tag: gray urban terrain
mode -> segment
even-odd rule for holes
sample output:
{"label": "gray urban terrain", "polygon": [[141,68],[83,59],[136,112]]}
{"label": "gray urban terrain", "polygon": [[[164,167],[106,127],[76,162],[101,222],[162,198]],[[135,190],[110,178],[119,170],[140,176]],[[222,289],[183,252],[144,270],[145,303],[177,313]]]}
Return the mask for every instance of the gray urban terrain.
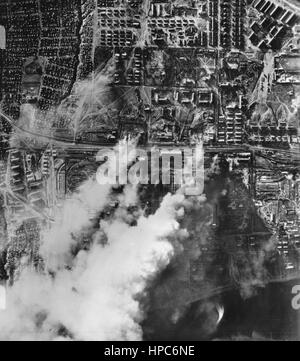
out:
{"label": "gray urban terrain", "polygon": [[[147,340],[300,340],[299,304],[294,300],[300,287],[300,1],[294,0],[0,0],[0,283],[7,294],[6,306],[0,312],[0,339]],[[205,186],[203,196],[187,196],[174,180],[176,173],[171,163],[170,184],[114,185],[108,190],[94,180],[100,164],[96,153],[114,148],[125,139],[133,140],[136,147],[149,153],[155,148],[161,158],[167,154],[183,157],[184,151],[201,146],[204,152]]]}

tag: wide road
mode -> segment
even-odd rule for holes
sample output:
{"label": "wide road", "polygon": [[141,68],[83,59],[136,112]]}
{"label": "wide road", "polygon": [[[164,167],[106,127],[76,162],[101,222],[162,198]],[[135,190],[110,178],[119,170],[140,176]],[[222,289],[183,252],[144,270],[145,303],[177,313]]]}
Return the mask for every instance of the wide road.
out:
{"label": "wide road", "polygon": [[[33,136],[36,140],[41,140],[41,145],[36,145],[32,143],[28,144],[28,149],[35,151],[43,151],[49,144],[53,144],[64,156],[81,155],[83,156],[87,153],[96,153],[102,148],[112,149],[116,144],[101,143],[75,142],[69,138],[55,137],[41,134],[24,129],[16,125],[14,121],[7,115],[0,110],[0,115],[18,132],[20,132],[25,135],[23,140],[26,145],[25,147],[27,150],[27,144]],[[257,147],[244,144],[246,145],[222,146],[204,146],[205,153],[231,153],[254,152],[273,151],[277,152],[284,158],[289,159],[290,162],[296,162],[300,161],[300,153],[296,150],[284,150],[279,148]],[[180,149],[191,148],[190,146],[182,144],[167,144],[159,143],[157,144],[150,144],[146,146],[141,146],[140,149],[150,150],[154,147],[161,149]],[[29,139],[25,139],[27,134]]]}

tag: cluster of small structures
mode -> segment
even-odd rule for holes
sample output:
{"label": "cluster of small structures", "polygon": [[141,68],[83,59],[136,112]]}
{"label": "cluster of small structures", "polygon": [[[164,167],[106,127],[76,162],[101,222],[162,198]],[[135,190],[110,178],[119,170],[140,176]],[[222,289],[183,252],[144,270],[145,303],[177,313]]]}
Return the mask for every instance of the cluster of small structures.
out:
{"label": "cluster of small structures", "polygon": [[280,50],[282,45],[282,41],[286,35],[291,30],[298,20],[297,16],[293,10],[284,8],[276,3],[276,1],[254,0],[250,3],[257,13],[253,22],[250,26],[252,32],[249,37],[250,41],[256,46],[263,51],[267,49]]}
{"label": "cluster of small structures", "polygon": [[38,89],[34,83],[38,96],[41,109],[48,109],[52,104],[57,104],[72,86],[76,77],[76,66],[78,61],[79,45],[79,29],[80,13],[78,5],[73,0],[59,1],[50,0],[42,1],[31,0],[29,1],[21,1],[1,2],[0,6],[1,22],[6,30],[6,54],[4,59],[2,76],[3,110],[16,119],[20,113],[19,108],[25,94],[22,94],[22,82],[24,67],[28,59],[45,59],[44,70],[44,75],[40,80]]}

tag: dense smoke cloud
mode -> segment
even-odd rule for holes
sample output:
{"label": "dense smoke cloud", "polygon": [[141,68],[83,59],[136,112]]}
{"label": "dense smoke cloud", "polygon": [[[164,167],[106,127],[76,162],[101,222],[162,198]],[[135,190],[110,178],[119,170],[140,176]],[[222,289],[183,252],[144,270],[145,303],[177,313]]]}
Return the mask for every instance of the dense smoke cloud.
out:
{"label": "dense smoke cloud", "polygon": [[[168,265],[176,251],[168,239],[177,233],[180,238],[185,236],[184,230],[180,230],[179,220],[183,217],[185,197],[181,194],[166,196],[156,213],[147,217],[139,203],[138,187],[129,185],[124,187],[123,192],[117,196],[118,206],[106,220],[99,215],[117,199],[114,190],[118,185],[99,185],[99,175],[94,175],[64,201],[62,207],[58,210],[52,225],[42,230],[40,253],[44,266],[43,272],[38,272],[30,266],[24,268],[20,276],[7,291],[7,309],[0,313],[0,339],[5,340],[139,340],[143,338],[141,326],[144,317],[143,300],[151,283],[160,271]],[[29,105],[22,107],[21,115],[11,139],[11,145],[18,147],[21,141],[37,140],[39,144],[48,143],[48,137],[54,137],[51,127],[53,119],[64,119],[68,128],[73,130],[74,134],[91,125],[94,117],[105,113],[107,104],[112,101],[109,84],[115,69],[111,60],[101,71],[95,73],[89,79],[75,83],[72,94],[58,108],[49,110],[44,116],[44,121],[51,120],[46,128],[40,127],[40,111]],[[131,156],[124,168],[136,159],[134,150],[138,140],[134,139],[128,142],[123,140],[117,147],[119,152],[125,151]],[[129,209],[133,205],[136,210],[133,215]]]}
{"label": "dense smoke cloud", "polygon": [[[147,217],[139,202],[139,189],[135,186],[126,186],[118,196],[113,195],[114,185],[99,185],[95,177],[83,183],[72,196],[65,200],[50,229],[43,229],[40,253],[45,267],[43,272],[38,273],[30,267],[26,268],[12,287],[8,289],[7,309],[0,314],[0,340],[143,340],[142,324],[147,312],[145,299],[151,286],[176,255],[183,251],[184,246],[178,240],[189,238],[190,250],[183,260],[183,264],[166,283],[161,282],[158,299],[172,305],[172,313],[168,316],[174,325],[180,325],[190,304],[180,304],[184,295],[188,301],[190,296],[186,282],[179,282],[181,269],[188,267],[191,261],[196,261],[201,254],[200,246],[206,246],[211,224],[212,207],[219,196],[218,191],[209,202],[204,196],[186,199],[181,191],[174,195],[167,194],[156,213]],[[105,69],[90,78],[75,85],[72,96],[55,109],[55,115],[66,120],[68,128],[73,130],[75,136],[84,129],[94,128],[95,115],[104,115],[111,97],[109,85],[114,69],[110,61]],[[231,277],[238,285],[245,298],[253,295],[256,288],[262,286],[265,278],[264,253],[260,253],[259,259],[250,265],[245,261],[245,277],[238,265],[232,264]],[[224,310],[217,302],[206,300],[197,312],[208,316],[201,326],[208,335],[214,333],[220,321],[220,308],[224,316]],[[19,125],[25,130],[31,129],[42,135],[53,136],[50,124],[43,132],[36,125],[39,115],[37,110],[30,106],[24,106]],[[205,175],[206,180],[222,173],[217,155]],[[117,198],[118,206],[107,219],[99,220],[99,214]],[[22,133],[18,132],[11,145],[18,146]],[[192,213],[198,213],[200,219],[192,223]],[[189,211],[190,221],[180,222]],[[26,134],[25,139],[36,139],[35,134]],[[53,119],[53,112],[49,111],[45,119]],[[204,157],[202,148],[197,161],[202,161]],[[134,152],[126,152],[132,156],[130,163],[136,158]],[[134,149],[138,140],[134,140],[129,146]],[[38,141],[48,143],[48,139],[41,137]],[[129,209],[130,205],[135,207],[134,215]],[[211,290],[216,285],[211,281]],[[190,179],[192,187],[195,179]],[[202,277],[205,281],[205,269]]]}
{"label": "dense smoke cloud", "polygon": [[[99,186],[96,180],[91,179],[81,186],[71,199],[66,200],[56,222],[50,230],[45,232],[41,249],[41,253],[44,258],[46,269],[42,275],[28,268],[24,271],[20,278],[8,292],[7,311],[0,313],[0,338],[6,340],[27,339],[32,340],[41,339],[45,340],[64,339],[89,340],[142,340],[141,322],[144,315],[141,301],[158,272],[166,267],[174,255],[174,249],[168,238],[177,232],[181,233],[179,221],[184,214],[183,204],[186,198],[181,194],[167,195],[155,214],[146,217],[141,210],[136,213],[136,224],[132,225],[127,221],[132,217],[126,210],[129,205],[138,206],[137,187],[126,186],[123,193],[117,197],[120,203],[118,209],[110,219],[100,221],[99,227],[92,229],[90,213],[100,212],[111,200],[111,186]],[[80,242],[83,233],[88,234],[90,240],[88,249],[83,249],[73,256],[71,251],[75,241]]]}

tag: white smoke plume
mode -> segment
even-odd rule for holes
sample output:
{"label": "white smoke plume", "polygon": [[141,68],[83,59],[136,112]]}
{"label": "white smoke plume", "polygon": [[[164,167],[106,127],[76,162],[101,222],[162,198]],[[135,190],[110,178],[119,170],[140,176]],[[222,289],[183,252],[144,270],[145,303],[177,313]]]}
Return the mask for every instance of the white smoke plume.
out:
{"label": "white smoke plume", "polygon": [[76,256],[72,256],[71,248],[86,230],[91,229],[91,213],[100,212],[111,199],[112,186],[100,186],[95,179],[91,179],[81,186],[71,199],[66,200],[55,224],[44,235],[41,250],[48,271],[40,274],[28,268],[22,274],[19,280],[8,290],[7,309],[0,314],[0,340],[11,340],[141,340],[143,336],[140,324],[144,317],[142,301],[151,282],[161,270],[167,266],[174,254],[174,248],[167,238],[180,230],[180,220],[184,214],[183,209],[185,198],[182,194],[166,196],[157,212],[147,218],[141,210],[135,214],[136,224],[132,225],[128,222],[129,214],[126,215],[126,207],[133,204],[138,205],[137,188],[129,186],[125,187],[123,194],[118,197],[120,203],[119,208],[110,219],[100,221],[99,227],[90,232],[90,247],[86,250],[81,250]]}
{"label": "white smoke plume", "polygon": [[[175,233],[184,234],[179,222],[184,213],[183,207],[185,198],[182,194],[167,195],[155,214],[147,217],[139,206],[138,187],[127,186],[118,198],[119,206],[108,219],[103,220],[95,227],[95,223],[101,212],[115,200],[112,192],[114,185],[100,185],[96,176],[85,182],[70,198],[66,199],[59,210],[51,227],[43,230],[40,253],[45,265],[44,271],[39,273],[30,266],[25,268],[12,287],[7,289],[7,309],[0,313],[0,340],[141,340],[143,336],[141,326],[144,316],[143,299],[158,273],[168,265],[175,252],[169,238]],[[94,128],[93,120],[95,115],[104,115],[111,100],[109,89],[110,78],[114,72],[114,65],[110,61],[105,68],[88,80],[76,83],[71,95],[56,109],[48,111],[44,119],[64,119],[66,129],[73,130],[75,135],[85,129]],[[36,125],[40,114],[30,106],[24,108],[18,125],[23,129],[10,141],[18,148],[19,140],[31,142],[37,141],[42,144],[49,141]],[[135,205],[137,209],[134,215],[127,210],[130,205]],[[55,138],[48,126],[46,134],[55,142]],[[133,150],[138,140],[133,140],[130,145]],[[127,152],[133,157],[127,161],[132,162],[135,156],[133,152]],[[88,246],[82,246],[87,236]]]}
{"label": "white smoke plume", "polygon": [[76,81],[69,96],[62,100],[59,105],[54,105],[46,110],[41,110],[34,104],[25,103],[20,106],[20,115],[17,121],[13,120],[5,114],[5,118],[13,127],[13,131],[10,135],[10,146],[17,148],[25,144],[28,149],[32,149],[33,144],[41,147],[45,147],[51,142],[54,144],[65,142],[69,143],[75,140],[81,133],[91,129],[98,130],[103,128],[108,129],[113,129],[116,125],[113,117],[109,116],[110,106],[117,106],[118,99],[113,97],[110,85],[112,82],[115,71],[115,63],[112,57],[100,68],[96,70],[85,79]]}

